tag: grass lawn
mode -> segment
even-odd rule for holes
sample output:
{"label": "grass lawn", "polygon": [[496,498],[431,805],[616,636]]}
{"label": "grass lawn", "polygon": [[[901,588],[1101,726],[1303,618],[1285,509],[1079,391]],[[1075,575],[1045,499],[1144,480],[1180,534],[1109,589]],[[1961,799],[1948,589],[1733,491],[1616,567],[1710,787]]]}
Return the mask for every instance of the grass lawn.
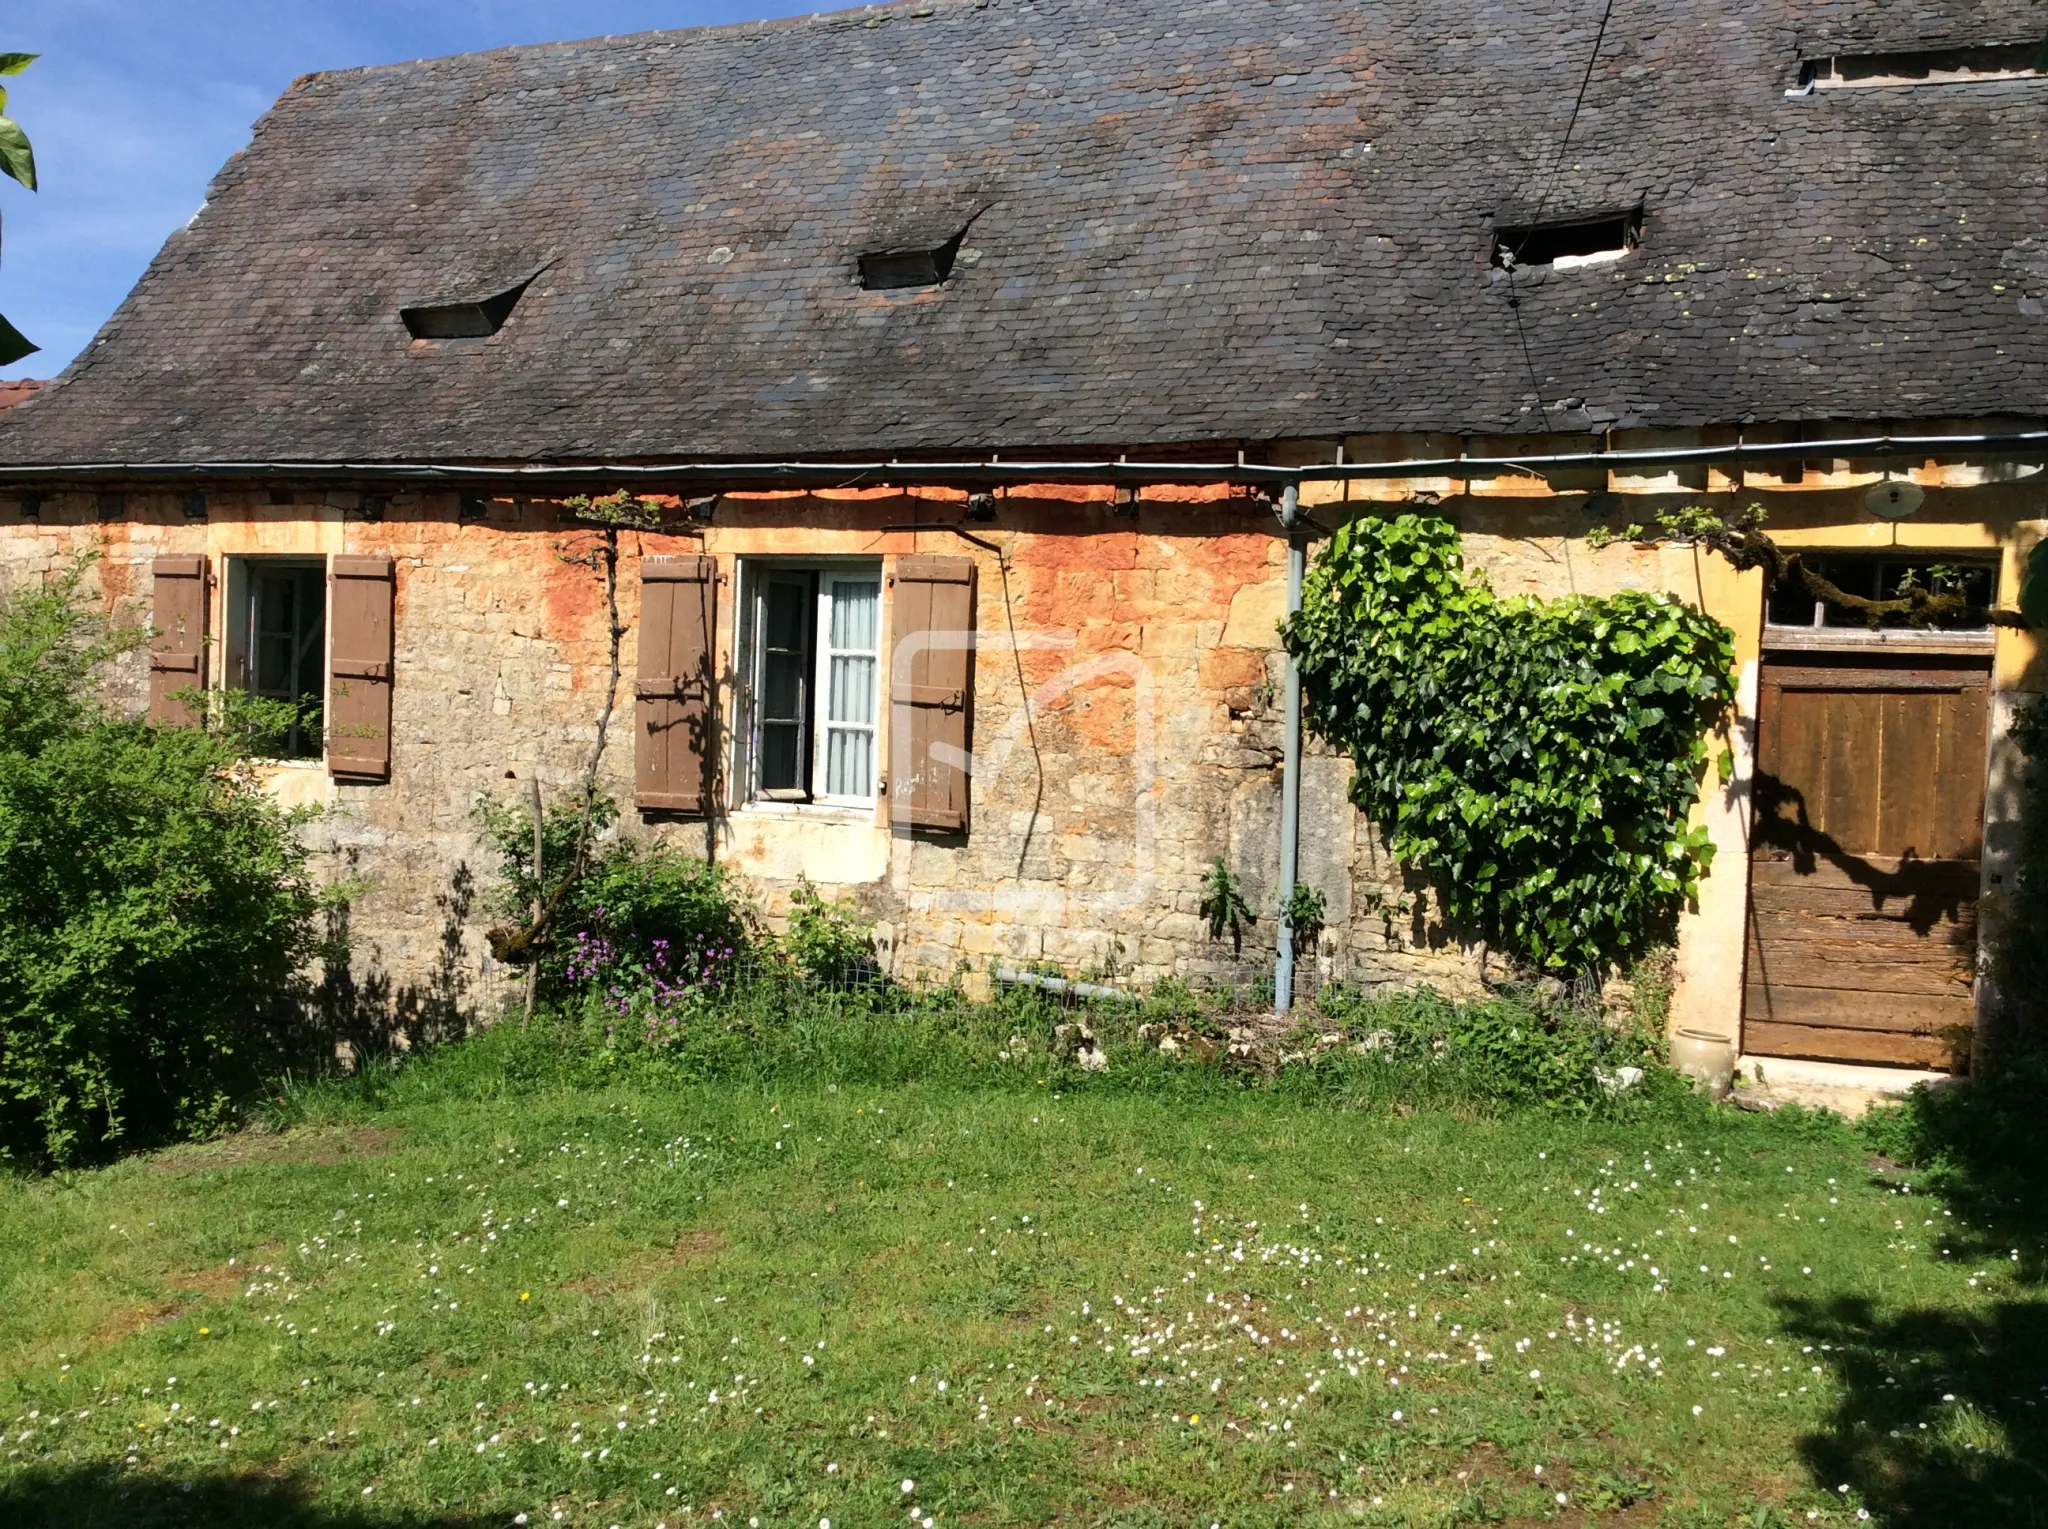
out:
{"label": "grass lawn", "polygon": [[854,1526],[920,1525],[1617,1524],[2032,1523],[2048,1511],[2034,1401],[2043,1395],[2041,1312],[2013,1259],[1837,1126],[1696,1111],[1638,1125],[1339,1108],[1221,1086],[1145,1090],[1024,1077],[1009,1086],[669,1085],[643,1075],[605,1087],[493,1093],[457,1055],[412,1069],[373,1111],[0,1189],[0,1521],[10,1524],[482,1524]]}

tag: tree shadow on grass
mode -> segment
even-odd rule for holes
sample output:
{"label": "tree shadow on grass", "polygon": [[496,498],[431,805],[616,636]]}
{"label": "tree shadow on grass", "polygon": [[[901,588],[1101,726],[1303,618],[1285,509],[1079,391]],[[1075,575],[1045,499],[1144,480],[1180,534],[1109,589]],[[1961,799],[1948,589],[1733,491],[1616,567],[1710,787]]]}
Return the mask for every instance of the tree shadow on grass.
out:
{"label": "tree shadow on grass", "polygon": [[2048,1525],[2048,1283],[2048,1053],[2030,1046],[1990,1076],[1947,1090],[1922,1092],[1864,1124],[1865,1137],[1896,1162],[1873,1159],[1874,1175],[1892,1194],[1903,1258],[1938,1259],[1971,1272],[1977,1284],[2000,1297],[1981,1304],[1884,1309],[1867,1297],[1780,1302],[1786,1332],[1834,1370],[1841,1396],[1824,1428],[1801,1444],[1816,1484],[1831,1493],[1848,1483],[1871,1512],[1893,1525]]}
{"label": "tree shadow on grass", "polygon": [[137,1469],[98,1464],[63,1468],[33,1467],[0,1482],[0,1523],[22,1529],[210,1529],[246,1526],[250,1529],[481,1529],[508,1524],[511,1514],[474,1515],[455,1511],[426,1515],[386,1510],[367,1498],[360,1508],[333,1509],[317,1504],[307,1486],[298,1480],[247,1473],[213,1472],[162,1474]]}
{"label": "tree shadow on grass", "polygon": [[1824,1429],[1802,1440],[1801,1450],[1817,1484],[1830,1492],[1847,1483],[1860,1503],[1890,1526],[2048,1525],[2048,1303],[2012,1300],[1974,1311],[1922,1307],[1885,1317],[1864,1297],[1843,1297],[1831,1302],[1788,1301],[1783,1308],[1787,1330],[1833,1367],[1842,1393]]}

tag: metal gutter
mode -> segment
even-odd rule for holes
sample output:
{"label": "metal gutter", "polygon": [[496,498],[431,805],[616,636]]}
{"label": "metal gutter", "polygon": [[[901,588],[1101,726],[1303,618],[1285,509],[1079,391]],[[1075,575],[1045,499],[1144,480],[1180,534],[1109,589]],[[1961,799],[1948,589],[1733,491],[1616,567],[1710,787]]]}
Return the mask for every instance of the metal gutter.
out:
{"label": "metal gutter", "polygon": [[924,486],[1049,482],[1128,484],[1227,482],[1278,489],[1291,484],[1415,477],[1480,477],[1586,468],[1612,469],[1829,457],[1874,458],[1925,454],[2048,455],[2048,429],[1923,436],[1890,434],[1686,447],[1596,449],[1501,456],[1472,455],[1293,465],[1109,458],[818,461],[803,459],[614,464],[600,463],[454,464],[442,462],[259,461],[111,462],[0,466],[0,482],[41,484],[254,479],[469,484],[542,489],[630,485],[804,487]]}

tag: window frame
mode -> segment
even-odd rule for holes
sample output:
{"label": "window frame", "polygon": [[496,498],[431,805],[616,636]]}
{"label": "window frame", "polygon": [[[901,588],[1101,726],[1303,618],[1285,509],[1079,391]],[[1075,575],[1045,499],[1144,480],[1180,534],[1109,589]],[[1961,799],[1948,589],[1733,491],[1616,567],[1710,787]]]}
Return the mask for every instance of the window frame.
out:
{"label": "window frame", "polygon": [[[886,571],[882,558],[850,556],[817,558],[750,557],[739,560],[733,672],[741,689],[740,724],[733,732],[734,807],[748,811],[870,816],[882,798],[883,693],[882,662],[886,646]],[[801,713],[803,780],[800,790],[761,785],[765,592],[771,580],[792,575],[808,577],[811,585],[806,628],[805,694]],[[874,647],[863,649],[834,649],[831,622],[836,584],[861,583],[874,586]],[[833,656],[870,658],[872,664],[867,723],[831,719],[831,668]],[[864,733],[868,741],[868,793],[860,795],[828,792],[830,742],[834,731]]]}
{"label": "window frame", "polygon": [[296,572],[311,576],[299,587],[303,590],[318,579],[318,640],[312,652],[301,652],[296,660],[300,668],[300,695],[313,695],[317,702],[317,727],[295,726],[301,751],[266,757],[263,763],[296,766],[322,766],[327,749],[332,630],[332,581],[330,561],[324,554],[230,553],[225,556],[225,577],[221,580],[223,662],[218,667],[216,689],[256,695],[259,587],[255,577],[263,573]]}
{"label": "window frame", "polygon": [[[814,802],[824,805],[871,809],[876,802],[880,735],[881,606],[883,578],[880,562],[874,563],[872,576],[864,564],[820,569],[816,610],[812,628],[815,662],[812,776]],[[866,648],[837,648],[833,644],[832,622],[835,586],[842,584],[870,584],[874,589],[873,646]],[[871,663],[866,723],[832,718],[833,695],[831,673],[834,658],[865,658]],[[831,741],[834,732],[866,735],[868,792],[858,795],[829,792]]]}
{"label": "window frame", "polygon": [[[1988,580],[1986,605],[1996,604],[2002,565],[1996,551],[1980,548],[1952,551],[1937,548],[1889,547],[1877,549],[1849,548],[1800,548],[1801,556],[1820,573],[1853,594],[1876,599],[1891,598],[1883,574],[1897,575],[1902,570],[1953,563]],[[1813,599],[1810,612],[1802,621],[1782,621],[1772,607],[1788,593],[1774,589],[1765,599],[1764,628],[1773,635],[1810,632],[1838,637],[1867,639],[1875,632],[1891,633],[1894,641],[1924,638],[1929,640],[1988,639],[1996,633],[1990,624],[1933,628],[1924,632],[1903,624],[1887,624],[1874,629]],[[1868,577],[1852,581],[1843,575],[1851,570]]]}

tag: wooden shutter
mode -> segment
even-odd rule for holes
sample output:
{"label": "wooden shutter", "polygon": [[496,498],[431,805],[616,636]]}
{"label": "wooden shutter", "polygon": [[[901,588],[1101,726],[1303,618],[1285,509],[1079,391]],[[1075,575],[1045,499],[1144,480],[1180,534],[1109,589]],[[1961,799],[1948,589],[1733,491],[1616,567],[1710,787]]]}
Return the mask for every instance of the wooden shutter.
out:
{"label": "wooden shutter", "polygon": [[393,560],[383,557],[335,556],[329,580],[329,636],[331,667],[327,721],[329,770],[334,776],[371,780],[388,779],[391,761],[394,576]]}
{"label": "wooden shutter", "polygon": [[970,787],[967,755],[972,697],[972,646],[976,568],[972,559],[953,556],[904,556],[896,562],[893,609],[891,816],[895,826],[959,832],[967,829]]}
{"label": "wooden shutter", "polygon": [[711,796],[713,656],[716,562],[707,556],[648,556],[641,560],[641,609],[636,690],[636,805],[644,810],[706,813]]}
{"label": "wooden shutter", "polygon": [[204,556],[163,556],[153,560],[153,632],[149,652],[149,720],[158,725],[192,726],[197,720],[188,704],[173,697],[179,692],[203,688],[209,563]]}

